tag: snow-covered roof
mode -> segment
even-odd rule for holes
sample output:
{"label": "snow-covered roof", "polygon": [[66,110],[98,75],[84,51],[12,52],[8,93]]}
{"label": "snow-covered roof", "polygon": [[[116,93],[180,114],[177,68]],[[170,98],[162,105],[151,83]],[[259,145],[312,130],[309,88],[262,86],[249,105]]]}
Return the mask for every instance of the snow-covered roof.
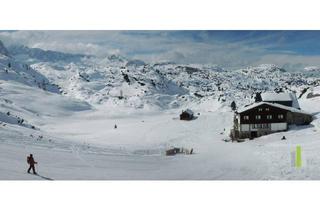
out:
{"label": "snow-covered roof", "polygon": [[266,102],[275,101],[292,101],[292,106],[297,109],[300,109],[300,107],[296,96],[295,93],[281,92],[283,93],[281,93],[266,92],[261,94],[262,101],[268,101]]}
{"label": "snow-covered roof", "polygon": [[297,109],[300,109],[300,104],[299,106],[298,100],[295,93],[291,93],[290,96],[292,99],[292,106]]}
{"label": "snow-covered roof", "polygon": [[193,115],[194,113],[192,110],[188,109],[184,110],[186,111],[182,111],[188,113],[189,115]]}
{"label": "snow-covered roof", "polygon": [[261,96],[262,100],[265,101],[292,101],[292,97],[291,99],[290,93],[281,93],[265,92],[267,93],[262,93]]}
{"label": "snow-covered roof", "polygon": [[296,108],[292,107],[290,107],[276,103],[262,102],[258,102],[260,103],[255,103],[245,107],[237,111],[239,113],[245,112],[246,111],[259,106],[264,104],[268,105],[282,109],[287,110],[291,112],[304,114],[311,115],[310,113],[306,112]]}

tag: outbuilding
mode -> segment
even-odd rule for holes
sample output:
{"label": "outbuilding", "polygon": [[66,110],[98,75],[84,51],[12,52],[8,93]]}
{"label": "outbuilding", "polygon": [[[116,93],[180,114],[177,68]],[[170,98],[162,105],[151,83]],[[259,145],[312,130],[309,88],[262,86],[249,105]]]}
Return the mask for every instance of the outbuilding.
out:
{"label": "outbuilding", "polygon": [[194,114],[192,110],[188,109],[183,111],[182,112],[180,115],[180,120],[193,120],[194,118]]}

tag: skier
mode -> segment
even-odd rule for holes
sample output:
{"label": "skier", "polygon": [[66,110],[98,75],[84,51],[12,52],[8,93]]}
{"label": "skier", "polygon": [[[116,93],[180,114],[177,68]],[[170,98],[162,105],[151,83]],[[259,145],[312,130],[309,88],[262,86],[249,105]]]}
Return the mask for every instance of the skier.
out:
{"label": "skier", "polygon": [[35,164],[37,164],[37,162],[35,162],[32,154],[29,154],[31,155],[27,157],[27,162],[30,166],[27,172],[30,173],[31,168],[33,172],[33,174],[37,174],[35,170]]}
{"label": "skier", "polygon": [[115,129],[117,129],[117,125],[115,123],[114,128]]}

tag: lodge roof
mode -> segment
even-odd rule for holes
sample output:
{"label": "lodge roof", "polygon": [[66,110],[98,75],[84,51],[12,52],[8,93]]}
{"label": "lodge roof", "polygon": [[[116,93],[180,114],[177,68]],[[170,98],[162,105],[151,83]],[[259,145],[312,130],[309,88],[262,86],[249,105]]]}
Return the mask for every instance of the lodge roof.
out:
{"label": "lodge roof", "polygon": [[261,93],[261,97],[263,101],[292,101],[292,98],[290,97],[290,93],[278,93],[268,92],[264,92],[266,93]]}
{"label": "lodge roof", "polygon": [[193,115],[195,113],[191,110],[189,109],[185,109],[187,110],[183,111],[183,113],[186,113],[190,115]]}
{"label": "lodge roof", "polygon": [[238,110],[237,113],[242,113],[249,110],[264,104],[275,107],[282,109],[287,110],[291,112],[304,114],[308,115],[312,115],[309,113],[296,108],[283,105],[276,103],[262,102],[258,102],[242,108],[243,109]]}
{"label": "lodge roof", "polygon": [[279,101],[280,102],[287,101],[291,101],[294,108],[300,109],[300,107],[297,99],[295,93],[284,92],[280,93],[268,92],[266,92],[261,94],[262,101],[273,102]]}

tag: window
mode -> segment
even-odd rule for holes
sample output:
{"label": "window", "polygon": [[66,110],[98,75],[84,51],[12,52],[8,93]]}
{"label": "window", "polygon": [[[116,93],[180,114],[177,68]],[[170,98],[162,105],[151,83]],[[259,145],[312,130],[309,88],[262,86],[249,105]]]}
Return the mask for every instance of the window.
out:
{"label": "window", "polygon": [[266,107],[266,111],[269,111],[271,109],[267,108]]}
{"label": "window", "polygon": [[271,120],[272,119],[272,115],[267,115],[267,119]]}
{"label": "window", "polygon": [[261,115],[257,115],[255,116],[256,120],[260,120],[261,119]]}
{"label": "window", "polygon": [[244,121],[245,120],[249,120],[249,116],[245,115],[247,116],[243,116]]}
{"label": "window", "polygon": [[284,115],[283,114],[279,114],[278,117],[278,119],[284,119]]}
{"label": "window", "polygon": [[264,109],[260,108],[258,110],[259,112],[263,110]]}
{"label": "window", "polygon": [[252,128],[255,129],[271,129],[271,124],[252,124]]}

